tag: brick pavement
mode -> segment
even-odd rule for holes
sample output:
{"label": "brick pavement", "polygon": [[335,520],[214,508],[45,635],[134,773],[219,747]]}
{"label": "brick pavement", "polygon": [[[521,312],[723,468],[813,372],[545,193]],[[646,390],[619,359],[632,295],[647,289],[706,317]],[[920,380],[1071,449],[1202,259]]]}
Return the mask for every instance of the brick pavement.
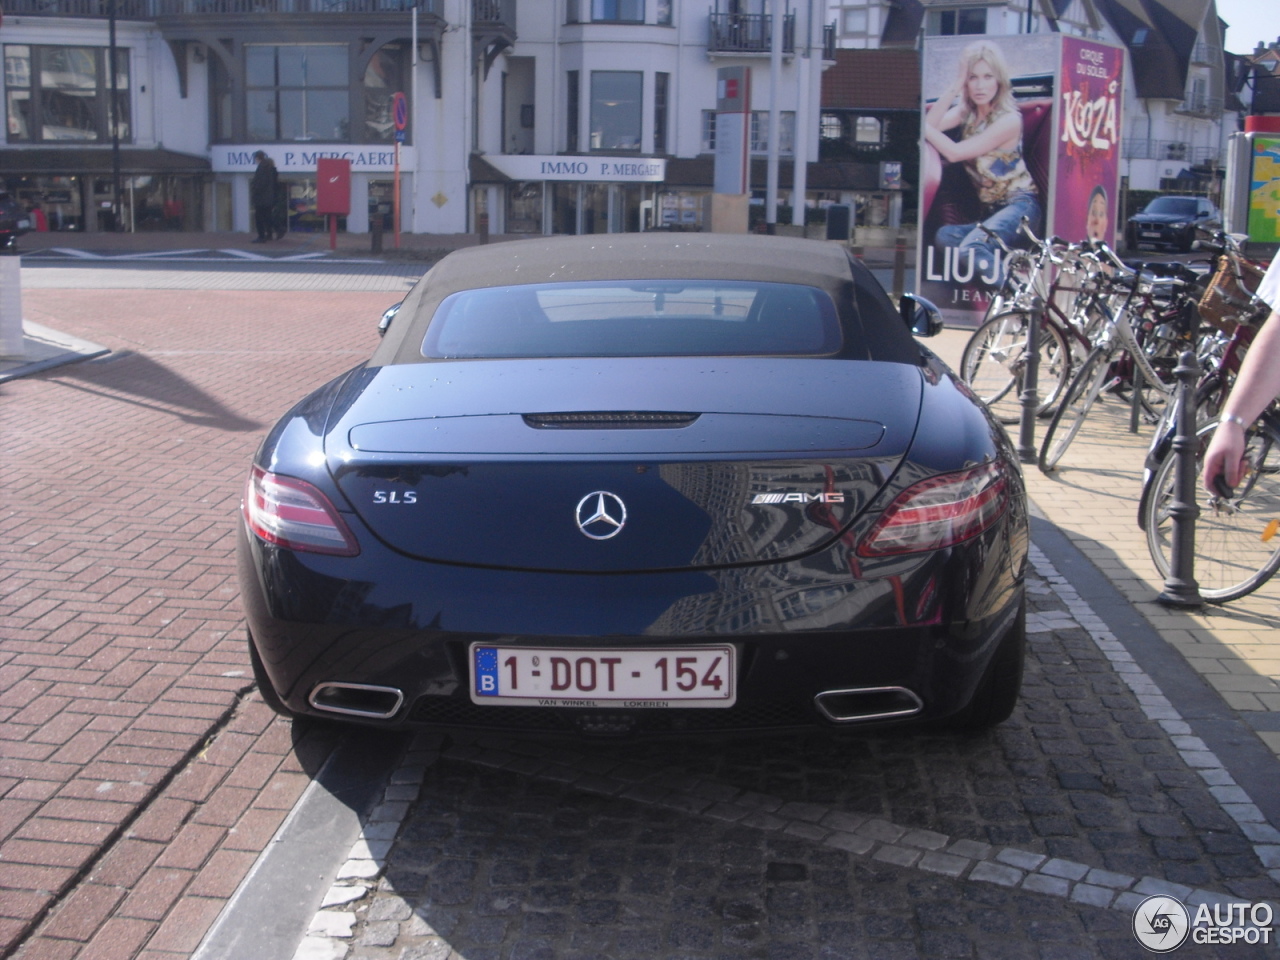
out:
{"label": "brick pavement", "polygon": [[294,803],[334,741],[334,732],[277,722],[253,693],[234,581],[232,537],[245,467],[264,428],[305,392],[369,354],[377,318],[397,293],[177,292],[30,290],[24,298],[27,318],[113,348],[111,356],[0,384],[0,433],[5,439],[0,488],[0,954],[30,958],[186,957]]}

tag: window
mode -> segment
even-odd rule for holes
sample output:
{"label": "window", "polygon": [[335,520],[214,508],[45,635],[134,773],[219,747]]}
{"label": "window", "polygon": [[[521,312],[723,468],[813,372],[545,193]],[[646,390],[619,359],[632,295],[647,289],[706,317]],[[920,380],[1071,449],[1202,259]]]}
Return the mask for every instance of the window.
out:
{"label": "window", "polygon": [[843,26],[845,34],[866,34],[868,27],[868,13],[866,9],[849,9],[844,11]]}
{"label": "window", "polygon": [[986,33],[986,7],[981,7],[941,10],[929,10],[926,22],[926,34],[931,35],[973,35]]}
{"label": "window", "polygon": [[672,16],[672,0],[657,0],[656,11],[656,23],[660,25],[671,25],[673,21]]}
{"label": "window", "polygon": [[579,152],[580,95],[579,70],[567,71],[567,100],[566,121],[567,127],[566,150],[571,153]]}
{"label": "window", "polygon": [[854,140],[858,143],[878,144],[883,142],[882,123],[878,118],[862,116],[856,119]]}
{"label": "window", "polygon": [[[388,44],[379,49],[371,59],[363,79],[363,101],[364,119],[363,142],[393,142],[395,137],[393,110],[394,94],[398,91],[406,91],[410,85],[408,75],[408,46],[401,44]],[[412,138],[413,132],[411,127],[407,132]]]}
{"label": "window", "polygon": [[714,153],[716,149],[716,123],[717,115],[715,110],[703,110],[701,126],[701,153]]}
{"label": "window", "polygon": [[820,138],[827,140],[839,140],[843,138],[843,126],[840,116],[833,114],[822,114],[820,121]]}
{"label": "window", "polygon": [[827,292],[811,286],[749,281],[711,280],[602,281],[534,284],[466,290],[448,296],[435,311],[426,330],[421,351],[426,358],[716,356],[827,356],[839,350],[843,339],[835,304]]}
{"label": "window", "polygon": [[348,47],[344,44],[300,44],[296,45],[245,45],[246,97],[246,133],[250,141],[332,140],[345,141],[350,140]]}
{"label": "window", "polygon": [[590,151],[639,151],[641,144],[641,134],[643,73],[638,71],[592,71],[591,76]]}
{"label": "window", "polygon": [[658,72],[655,76],[654,101],[654,117],[653,150],[655,154],[667,154],[667,128],[668,96],[670,73]]}
{"label": "window", "polygon": [[116,110],[111,109],[108,48],[19,45],[4,45],[6,121],[8,142],[110,141],[113,112],[118,121],[116,132],[122,142],[131,142],[129,50],[118,48],[116,60]]}
{"label": "window", "polygon": [[566,0],[566,23],[576,23],[580,22],[580,8],[579,4],[580,0]]}
{"label": "window", "polygon": [[592,20],[596,22],[644,22],[644,0],[591,0]]}
{"label": "window", "polygon": [[[755,153],[769,153],[769,111],[753,111],[751,117],[750,140],[750,152]],[[779,153],[783,155],[793,154],[794,149],[795,111],[780,111]]]}

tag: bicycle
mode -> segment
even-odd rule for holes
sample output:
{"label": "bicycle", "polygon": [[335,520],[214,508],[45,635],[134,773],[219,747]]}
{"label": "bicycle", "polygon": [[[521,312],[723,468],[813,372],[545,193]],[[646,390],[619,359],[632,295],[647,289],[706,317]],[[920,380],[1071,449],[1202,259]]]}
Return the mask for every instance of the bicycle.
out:
{"label": "bicycle", "polygon": [[[1240,487],[1234,491],[1221,490],[1213,496],[1206,493],[1195,527],[1194,573],[1202,599],[1212,603],[1223,603],[1246,596],[1267,582],[1280,567],[1280,459],[1280,414],[1273,404],[1246,432],[1245,470]],[[1174,522],[1170,510],[1176,491],[1177,456],[1166,456],[1155,473],[1144,509],[1143,524],[1151,557],[1163,578],[1170,575]],[[1196,436],[1196,474],[1201,474],[1204,454],[1217,426],[1216,419],[1198,428]]]}
{"label": "bicycle", "polygon": [[[1198,426],[1216,418],[1230,390],[1247,349],[1269,312],[1269,307],[1254,295],[1263,272],[1261,266],[1246,259],[1240,251],[1239,240],[1220,232],[1213,241],[1201,239],[1201,246],[1218,254],[1216,270],[1206,285],[1198,303],[1199,315],[1205,323],[1197,348],[1197,358],[1204,372],[1196,387],[1193,400]],[[1170,450],[1176,427],[1173,416],[1177,405],[1170,404],[1156,429],[1145,459],[1142,491],[1139,499],[1138,522],[1143,530],[1154,476]]]}
{"label": "bicycle", "polygon": [[[1056,238],[1036,239],[1024,222],[1022,229],[1035,246],[1035,252],[1011,251],[1009,276],[1020,278],[999,301],[999,310],[988,316],[969,338],[960,360],[960,376],[1003,424],[1019,421],[1032,315],[1040,316],[1039,341],[1038,416],[1049,415],[1070,378],[1077,354],[1082,360],[1092,346],[1089,333],[1101,317],[1092,305],[1098,295],[1097,268],[1075,248]],[[1048,281],[1049,271],[1056,267],[1056,277]],[[1003,241],[993,233],[989,234],[1004,247]],[[1043,310],[1037,310],[1037,299],[1043,304]]]}
{"label": "bicycle", "polygon": [[[1039,468],[1046,473],[1055,469],[1102,392],[1109,387],[1133,386],[1135,369],[1141,375],[1144,394],[1138,398],[1154,420],[1154,404],[1167,401],[1174,389],[1172,373],[1180,347],[1191,343],[1197,325],[1189,292],[1194,288],[1194,275],[1182,268],[1178,276],[1156,277],[1148,272],[1152,267],[1180,265],[1148,264],[1138,271],[1131,270],[1103,244],[1099,250],[1115,271],[1111,282],[1128,290],[1117,310],[1103,305],[1104,322],[1090,354],[1073,377],[1044,435],[1038,458]],[[1146,343],[1139,339],[1130,321],[1130,315],[1139,318]]]}

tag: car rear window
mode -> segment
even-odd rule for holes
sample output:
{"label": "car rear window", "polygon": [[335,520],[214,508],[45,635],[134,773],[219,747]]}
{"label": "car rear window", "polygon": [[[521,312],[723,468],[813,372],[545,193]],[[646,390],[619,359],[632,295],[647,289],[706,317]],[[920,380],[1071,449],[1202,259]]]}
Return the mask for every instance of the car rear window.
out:
{"label": "car rear window", "polygon": [[805,285],[735,281],[672,280],[668,281],[603,281],[517,285],[464,290],[443,299],[428,325],[420,352],[430,359],[682,356],[818,356],[838,353],[843,342],[835,304],[827,292]]}
{"label": "car rear window", "polygon": [[1191,217],[1196,214],[1196,203],[1195,199],[1162,197],[1154,200],[1147,206],[1144,212],[1158,214],[1166,214]]}

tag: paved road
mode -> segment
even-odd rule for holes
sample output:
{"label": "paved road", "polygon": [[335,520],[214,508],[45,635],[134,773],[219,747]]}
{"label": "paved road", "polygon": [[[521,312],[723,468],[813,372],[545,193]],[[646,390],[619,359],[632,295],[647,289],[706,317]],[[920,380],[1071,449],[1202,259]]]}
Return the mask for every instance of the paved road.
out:
{"label": "paved road", "polygon": [[[1024,701],[1011,722],[983,738],[900,732],[836,743],[805,737],[724,745],[550,745],[507,739],[389,738],[273,719],[252,690],[231,568],[231,539],[243,470],[263,430],[300,395],[370,352],[377,315],[400,297],[420,267],[341,264],[69,267],[48,262],[24,270],[28,319],[111,348],[109,357],[0,384],[0,525],[0,956],[162,958],[199,957],[507,957],[1104,957],[1145,955],[1129,932],[1134,903],[1161,891],[1193,900],[1280,898],[1280,791],[1263,700],[1230,702],[1231,683],[1209,685],[1169,644],[1190,650],[1200,621],[1161,623],[1165,638],[1139,615],[1137,563],[1109,540],[1129,571],[1088,562],[1101,535],[1054,514],[1087,486],[1099,497],[1120,470],[1028,479],[1046,520],[1037,520],[1031,659]],[[1240,620],[1206,617],[1223,664]],[[1239,944],[1182,948],[1186,956],[1274,956]],[[1105,432],[1081,464],[1124,454],[1124,438]],[[1260,598],[1243,628],[1274,631],[1274,599]]]}

